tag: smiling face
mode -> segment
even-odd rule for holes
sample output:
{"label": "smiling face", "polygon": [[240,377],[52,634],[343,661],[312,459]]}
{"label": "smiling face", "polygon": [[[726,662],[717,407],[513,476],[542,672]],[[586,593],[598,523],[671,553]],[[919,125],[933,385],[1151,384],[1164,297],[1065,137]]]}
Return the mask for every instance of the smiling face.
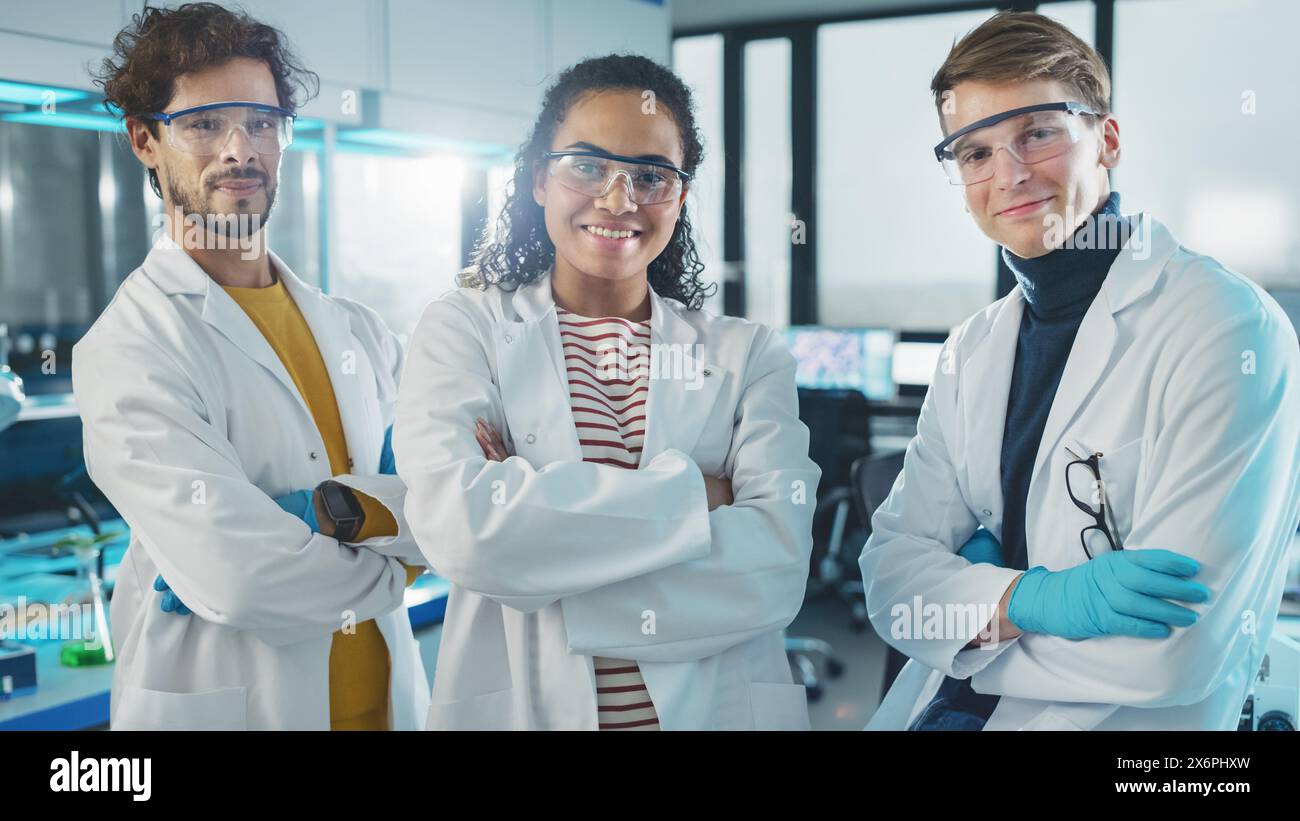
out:
{"label": "smiling face", "polygon": [[[170,126],[159,124],[156,139],[140,124],[131,125],[132,148],[145,165],[156,169],[169,213],[177,208],[185,215],[215,216],[220,231],[232,235],[240,233],[241,223],[257,228],[264,225],[274,204],[281,153],[263,154],[253,148],[245,131],[234,128],[222,146],[210,154],[199,155],[182,152],[168,141],[166,131]],[[172,100],[165,110],[170,113],[215,102],[246,101],[280,106],[273,75],[264,61],[246,58],[233,58],[226,63],[177,77]]]}
{"label": "smiling face", "polygon": [[[1107,169],[1117,166],[1120,154],[1118,125],[1113,116],[1079,118],[1079,141],[1061,155],[1030,165],[1022,164],[1006,150],[998,150],[993,158],[994,174],[991,179],[963,187],[967,206],[980,229],[990,238],[1023,259],[1041,256],[1054,249],[1049,237],[1065,238],[1103,204],[1110,191]],[[1030,105],[1077,100],[1079,95],[1055,79],[1005,84],[966,81],[953,88],[949,111],[943,116],[946,135],[989,116]],[[1067,227],[1064,233],[1048,231],[1054,225]]]}
{"label": "smiling face", "polygon": [[[687,192],[684,184],[679,196],[662,203],[640,206],[630,200],[623,176],[616,176],[603,197],[586,196],[561,184],[549,171],[553,164],[543,161],[534,177],[533,199],[544,209],[547,234],[555,247],[556,277],[576,273],[612,281],[646,277],[647,266],[662,253],[672,237]],[[585,95],[570,106],[551,141],[550,151],[589,150],[670,163],[679,169],[684,161],[679,128],[663,106],[656,106],[653,113],[644,113],[642,95],[632,90],[606,90]]]}

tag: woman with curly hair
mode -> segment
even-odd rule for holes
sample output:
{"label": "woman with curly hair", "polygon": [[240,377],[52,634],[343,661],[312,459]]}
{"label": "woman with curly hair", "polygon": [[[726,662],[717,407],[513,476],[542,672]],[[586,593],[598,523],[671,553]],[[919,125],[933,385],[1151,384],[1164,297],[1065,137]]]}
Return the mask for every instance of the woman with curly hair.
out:
{"label": "woman with curly hair", "polygon": [[516,158],[513,182],[494,238],[481,244],[461,286],[429,305],[412,339],[399,396],[394,438],[398,472],[408,485],[407,522],[431,566],[453,583],[436,670],[429,728],[485,729],[746,729],[807,728],[804,688],[792,683],[781,633],[802,605],[811,548],[811,522],[819,470],[807,456],[808,432],[798,419],[793,360],[779,335],[761,325],[700,310],[707,290],[684,206],[690,181],[703,156],[689,89],[671,71],[643,57],[613,55],[584,61],[562,73],[547,92],[537,122]]}

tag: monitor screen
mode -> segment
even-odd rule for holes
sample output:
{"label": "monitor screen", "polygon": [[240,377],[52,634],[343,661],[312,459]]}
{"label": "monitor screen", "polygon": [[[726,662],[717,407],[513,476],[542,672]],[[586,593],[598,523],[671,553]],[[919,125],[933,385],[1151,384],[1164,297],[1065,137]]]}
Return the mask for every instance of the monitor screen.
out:
{"label": "monitor screen", "polygon": [[894,346],[891,371],[893,382],[900,386],[900,391],[906,387],[928,387],[942,351],[943,343],[930,341],[900,341]]}
{"label": "monitor screen", "polygon": [[890,377],[890,353],[893,346],[893,332],[880,329],[853,329],[804,326],[786,329],[787,343],[797,361],[796,382],[800,388],[834,390],[852,389],[860,391],[870,399],[883,400],[892,397],[893,387]]}

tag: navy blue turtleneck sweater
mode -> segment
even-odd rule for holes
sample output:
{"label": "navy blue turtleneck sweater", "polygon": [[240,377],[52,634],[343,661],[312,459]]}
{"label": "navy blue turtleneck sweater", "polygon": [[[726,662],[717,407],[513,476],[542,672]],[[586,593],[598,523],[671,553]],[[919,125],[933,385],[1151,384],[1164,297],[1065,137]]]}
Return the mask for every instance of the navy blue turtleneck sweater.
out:
{"label": "navy blue turtleneck sweater", "polygon": [[[1081,247],[1079,232],[1068,245],[1036,258],[1023,259],[1002,248],[1003,258],[1020,284],[1026,303],[1020,326],[1007,405],[1001,454],[1001,482],[1003,494],[1002,547],[1005,567],[1023,570],[1028,568],[1025,528],[1026,502],[1032,471],[1045,425],[1079,326],[1098,293],[1126,235],[1125,224],[1114,234],[1103,221],[1121,219],[1118,193],[1112,193],[1096,214],[1092,237],[1119,236],[1121,242],[1114,248]],[[980,730],[997,705],[1000,696],[975,693],[967,680],[947,678],[930,704],[914,725],[916,729]]]}
{"label": "navy blue turtleneck sweater", "polygon": [[[1003,494],[1002,544],[1005,567],[1023,570],[1028,569],[1025,527],[1026,502],[1031,475],[1045,425],[1071,349],[1081,321],[1100,290],[1104,280],[1120,249],[1063,247],[1037,258],[1023,259],[1002,248],[1002,257],[1020,284],[1026,303],[1020,326],[1005,419],[1001,455],[1001,482]],[[1093,237],[1124,236],[1119,232],[1112,233],[1102,222],[1121,219],[1118,193],[1112,193],[1096,215]]]}

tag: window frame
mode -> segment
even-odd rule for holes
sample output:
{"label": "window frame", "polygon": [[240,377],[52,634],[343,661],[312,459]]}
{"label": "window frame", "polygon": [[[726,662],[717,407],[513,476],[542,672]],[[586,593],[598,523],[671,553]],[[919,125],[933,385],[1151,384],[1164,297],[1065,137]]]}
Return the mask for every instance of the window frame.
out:
{"label": "window frame", "polygon": [[[745,316],[744,217],[743,169],[744,165],[744,49],[749,41],[785,38],[791,42],[791,212],[805,224],[804,243],[791,245],[789,326],[818,325],[816,184],[818,163],[817,34],[822,25],[984,10],[1037,11],[1040,7],[1071,0],[957,0],[938,4],[915,3],[885,10],[758,22],[732,26],[681,27],[673,29],[673,40],[704,35],[723,36],[722,82],[723,94],[723,265],[733,275],[722,279],[724,313],[737,316]],[[1113,60],[1115,0],[1092,0],[1095,14],[1094,46],[1111,70],[1112,89],[1115,81]],[[1015,285],[1014,277],[998,252],[995,299],[1006,295]]]}

